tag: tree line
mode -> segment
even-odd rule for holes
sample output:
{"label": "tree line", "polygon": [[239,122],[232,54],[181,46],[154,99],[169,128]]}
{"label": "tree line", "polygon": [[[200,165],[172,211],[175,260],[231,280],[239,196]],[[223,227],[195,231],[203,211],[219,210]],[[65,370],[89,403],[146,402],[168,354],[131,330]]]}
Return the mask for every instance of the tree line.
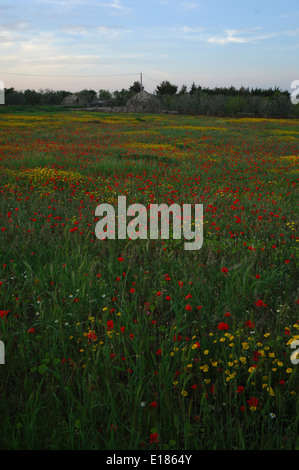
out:
{"label": "tree line", "polygon": [[299,105],[292,104],[291,95],[288,91],[283,91],[277,87],[265,89],[259,88],[247,88],[243,87],[237,88],[233,86],[227,87],[218,87],[212,88],[197,86],[193,82],[189,91],[184,84],[179,91],[177,86],[170,83],[164,80],[156,89],[156,94],[161,98],[163,109],[170,111],[174,111],[187,114],[198,114],[220,116],[235,116],[246,115],[256,117],[268,118],[273,117],[279,118],[294,117],[299,117]]}
{"label": "tree line", "polygon": [[[291,94],[276,87],[265,89],[259,88],[231,87],[220,87],[210,88],[197,85],[193,82],[189,90],[185,84],[180,87],[164,80],[156,88],[153,94],[160,99],[163,109],[167,112],[174,112],[186,114],[198,114],[220,116],[237,116],[244,115],[267,118],[274,117],[278,118],[299,117],[299,104],[292,104]],[[5,89],[5,105],[44,106],[63,105],[66,97],[74,94],[65,90],[54,91],[49,89],[36,91],[29,89],[18,91],[13,88]],[[99,91],[84,89],[76,93],[80,106],[98,106],[123,107],[132,96],[144,89],[140,82],[136,81],[127,89],[116,90],[112,92],[101,88]]]}

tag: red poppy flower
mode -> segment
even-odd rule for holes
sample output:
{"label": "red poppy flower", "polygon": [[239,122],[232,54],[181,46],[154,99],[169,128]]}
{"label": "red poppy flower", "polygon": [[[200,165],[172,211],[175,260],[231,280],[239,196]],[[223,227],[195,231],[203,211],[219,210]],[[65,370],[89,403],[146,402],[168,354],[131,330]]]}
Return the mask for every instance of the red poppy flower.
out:
{"label": "red poppy flower", "polygon": [[256,409],[259,400],[255,397],[251,397],[248,401],[247,399],[247,402],[250,408],[251,407],[255,407]]}
{"label": "red poppy flower", "polygon": [[256,306],[261,307],[265,307],[268,305],[264,303],[263,300],[259,299],[257,300],[259,301],[255,302],[255,304]]}
{"label": "red poppy flower", "polygon": [[89,332],[87,336],[87,337],[93,341],[94,341],[98,338],[97,337],[93,332]]}
{"label": "red poppy flower", "polygon": [[182,339],[182,336],[179,334],[175,335],[174,334],[173,340],[174,342],[179,341]]}
{"label": "red poppy flower", "polygon": [[156,401],[152,401],[149,406],[153,408],[157,408],[158,405]]}
{"label": "red poppy flower", "polygon": [[158,433],[153,433],[151,434],[150,435],[150,444],[155,443],[153,442],[158,442],[158,437],[159,437]]}
{"label": "red poppy flower", "polygon": [[228,324],[224,322],[220,322],[217,327],[219,330],[227,330],[229,329],[229,325]]}

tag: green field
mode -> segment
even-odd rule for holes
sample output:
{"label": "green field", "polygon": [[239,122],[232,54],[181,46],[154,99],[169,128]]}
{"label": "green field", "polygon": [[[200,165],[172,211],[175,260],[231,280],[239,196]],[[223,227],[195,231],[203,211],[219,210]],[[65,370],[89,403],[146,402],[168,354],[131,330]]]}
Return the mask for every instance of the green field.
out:
{"label": "green field", "polygon": [[[1,449],[199,450],[204,449],[288,450],[299,449],[299,372],[295,346],[299,346],[298,284],[298,190],[299,121],[293,120],[237,119],[177,115],[111,114],[48,110],[29,112],[0,112],[0,257],[0,339],[5,348],[5,364],[0,365],[0,383]],[[97,205],[107,202],[117,208],[118,196],[127,196],[127,204],[203,204],[203,244],[200,250],[186,251],[183,239],[98,239],[95,235]]]}

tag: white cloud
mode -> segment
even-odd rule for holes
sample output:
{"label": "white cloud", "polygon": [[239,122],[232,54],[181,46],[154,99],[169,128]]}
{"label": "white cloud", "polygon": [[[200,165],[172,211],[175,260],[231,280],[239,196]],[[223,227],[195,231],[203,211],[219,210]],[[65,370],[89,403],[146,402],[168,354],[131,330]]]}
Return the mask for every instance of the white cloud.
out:
{"label": "white cloud", "polygon": [[42,58],[38,57],[39,58],[31,58],[23,59],[22,63],[25,65],[36,65],[40,66],[45,65],[57,66],[66,65],[75,65],[79,64],[84,65],[93,65],[99,63],[101,60],[101,56],[95,55],[55,55],[51,56],[46,56]]}
{"label": "white cloud", "polygon": [[184,11],[188,11],[196,9],[198,6],[198,2],[192,1],[194,2],[181,2],[179,6],[179,9]]}
{"label": "white cloud", "polygon": [[102,25],[94,26],[96,25],[81,25],[73,26],[69,25],[67,26],[62,26],[57,30],[57,34],[61,33],[60,32],[68,34],[72,36],[80,35],[83,36],[89,36],[91,41],[94,41],[94,36],[99,35],[106,38],[111,39],[119,37],[121,35],[130,33],[133,31],[130,29],[125,29],[119,25],[114,25],[110,26]]}
{"label": "white cloud", "polygon": [[287,30],[282,33],[288,36],[298,36],[299,34],[299,28],[292,30]]}
{"label": "white cloud", "polygon": [[123,6],[120,4],[120,0],[114,0],[108,5],[112,8],[119,9],[123,9]]}
{"label": "white cloud", "polygon": [[111,37],[115,37],[119,36],[123,34],[127,34],[132,32],[132,30],[130,29],[122,29],[122,27],[118,26],[105,26],[101,25],[101,26],[96,27],[95,31],[101,35],[107,35]]}
{"label": "white cloud", "polygon": [[121,0],[111,0],[110,2],[106,3],[100,3],[99,6],[107,7],[108,8],[115,10],[122,11],[126,10],[126,7],[123,6],[121,2]]}
{"label": "white cloud", "polygon": [[[207,41],[210,43],[223,45],[227,44],[236,43],[257,43],[257,42],[278,36],[278,33],[272,33],[256,35],[256,34],[252,35],[256,30],[261,28],[253,28],[251,29],[246,29],[242,30],[238,29],[228,29],[224,30],[225,35],[221,36],[215,36],[207,38]],[[247,33],[247,35],[242,34],[242,33]],[[240,36],[240,32],[242,35]]]}
{"label": "white cloud", "polygon": [[74,35],[87,35],[88,33],[88,28],[81,26],[69,26],[61,29],[61,31],[67,34]]}

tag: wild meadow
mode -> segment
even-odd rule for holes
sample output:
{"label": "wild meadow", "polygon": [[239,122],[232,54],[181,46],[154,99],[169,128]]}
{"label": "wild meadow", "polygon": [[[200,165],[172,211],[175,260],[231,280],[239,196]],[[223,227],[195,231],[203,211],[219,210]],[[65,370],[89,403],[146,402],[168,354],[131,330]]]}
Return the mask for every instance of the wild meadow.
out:
{"label": "wild meadow", "polygon": [[[25,110],[0,113],[0,339],[5,347],[5,364],[0,365],[0,383],[1,449],[196,450],[291,450],[299,448],[299,373],[295,345],[299,350],[298,282],[298,190],[299,121],[293,120],[138,114],[105,114],[96,112],[43,110],[31,112]],[[97,205],[107,202],[117,208],[118,196],[127,196],[127,204],[203,204],[203,246],[198,250],[184,250],[184,239],[98,239],[95,234]]]}

